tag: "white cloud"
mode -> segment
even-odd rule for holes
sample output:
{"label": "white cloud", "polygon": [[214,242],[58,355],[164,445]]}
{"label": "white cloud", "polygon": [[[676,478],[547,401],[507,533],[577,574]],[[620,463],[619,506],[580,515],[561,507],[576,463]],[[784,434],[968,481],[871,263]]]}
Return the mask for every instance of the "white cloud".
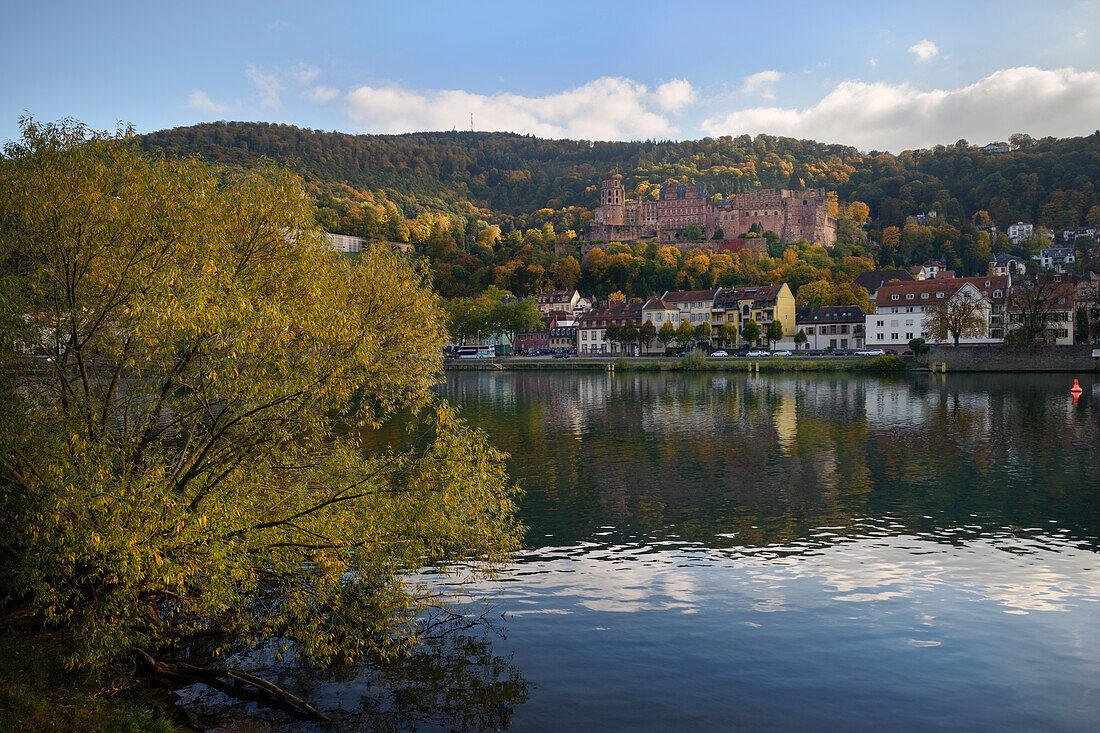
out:
{"label": "white cloud", "polygon": [[246,69],[246,76],[256,89],[257,96],[261,105],[277,109],[281,107],[280,93],[280,83],[277,76],[264,74],[253,65],[249,64]]}
{"label": "white cloud", "polygon": [[366,130],[382,133],[394,133],[429,130],[466,129],[472,112],[478,130],[510,131],[552,138],[611,140],[673,137],[679,131],[664,113],[680,109],[695,97],[690,84],[683,80],[673,80],[658,87],[655,93],[627,78],[603,77],[571,90],[540,97],[530,97],[508,93],[485,95],[458,90],[411,91],[396,87],[359,87],[346,95],[344,102],[348,114]]}
{"label": "white cloud", "polygon": [[863,149],[898,150],[950,143],[962,137],[977,143],[1006,139],[1012,132],[1028,132],[1036,136],[1067,136],[1091,133],[1100,117],[1100,72],[1069,69],[1045,70],[1032,67],[1018,67],[998,71],[971,85],[955,89],[920,91],[907,84],[866,83],[859,81],[843,81],[815,105],[804,109],[757,107],[707,119],[701,127],[709,136],[764,133],[850,144]]}
{"label": "white cloud", "polygon": [[774,99],[774,94],[771,89],[771,84],[779,81],[784,75],[782,72],[771,70],[765,70],[753,74],[744,78],[740,92],[748,94],[759,92],[765,99]]}
{"label": "white cloud", "polygon": [[668,112],[676,112],[695,100],[696,94],[691,84],[686,79],[674,79],[657,87],[656,94],[657,105]]}
{"label": "white cloud", "polygon": [[1087,45],[1087,41],[1086,39],[1087,33],[1087,29],[1083,29],[1078,31],[1075,35],[1077,42],[1081,45]]}
{"label": "white cloud", "polygon": [[320,85],[302,92],[300,96],[310,101],[317,103],[325,103],[331,101],[339,95],[339,90],[326,86]]}
{"label": "white cloud", "polygon": [[916,55],[918,61],[923,62],[927,61],[939,54],[939,50],[935,43],[926,39],[920,41],[909,48],[908,51]]}
{"label": "white cloud", "polygon": [[878,61],[877,58],[872,57],[868,59],[869,66],[873,69],[877,68]]}
{"label": "white cloud", "polygon": [[198,89],[194,89],[189,96],[188,103],[190,107],[209,113],[221,113],[228,110],[228,106],[215,101],[205,92]]}
{"label": "white cloud", "polygon": [[297,84],[303,86],[307,85],[316,79],[321,71],[315,66],[308,64],[301,63],[296,65],[291,69],[290,76],[291,80]]}

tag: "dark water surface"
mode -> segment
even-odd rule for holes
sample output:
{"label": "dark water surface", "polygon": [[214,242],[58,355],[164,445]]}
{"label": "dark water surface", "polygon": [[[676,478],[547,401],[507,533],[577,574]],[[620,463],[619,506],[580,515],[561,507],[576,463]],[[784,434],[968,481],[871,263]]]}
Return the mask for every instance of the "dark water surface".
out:
{"label": "dark water surface", "polygon": [[473,586],[474,597],[493,602],[495,627],[442,640],[406,663],[288,681],[320,707],[340,711],[344,727],[511,728],[515,730],[986,730],[1095,731],[1100,710],[1100,382],[1083,377],[1084,397],[1074,407],[1066,376],[927,375],[897,380],[838,376],[514,373],[465,372],[449,375],[441,392],[510,455],[510,472],[527,493],[520,501],[528,548],[502,579]]}

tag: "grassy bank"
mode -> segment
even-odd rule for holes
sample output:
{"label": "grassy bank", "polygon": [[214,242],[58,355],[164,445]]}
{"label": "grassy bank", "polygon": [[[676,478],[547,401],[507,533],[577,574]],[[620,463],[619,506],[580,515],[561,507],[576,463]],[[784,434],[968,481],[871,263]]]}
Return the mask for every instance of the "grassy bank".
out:
{"label": "grassy bank", "polygon": [[0,733],[49,731],[96,732],[170,733],[176,729],[154,706],[142,703],[137,697],[111,694],[113,688],[121,686],[118,682],[90,679],[64,667],[65,641],[56,635],[26,632],[18,629],[4,628],[0,630]]}

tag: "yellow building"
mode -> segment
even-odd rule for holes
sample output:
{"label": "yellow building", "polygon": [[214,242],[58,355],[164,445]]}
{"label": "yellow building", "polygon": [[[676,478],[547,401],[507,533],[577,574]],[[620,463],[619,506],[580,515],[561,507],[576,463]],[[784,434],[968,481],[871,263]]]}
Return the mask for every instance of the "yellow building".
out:
{"label": "yellow building", "polygon": [[718,289],[714,297],[711,313],[712,338],[717,338],[718,329],[724,324],[735,325],[738,335],[736,344],[743,343],[744,326],[751,320],[756,322],[762,334],[752,345],[760,346],[767,342],[766,333],[769,324],[775,321],[782,325],[784,337],[795,334],[795,299],[788,285],[784,284],[778,285]]}

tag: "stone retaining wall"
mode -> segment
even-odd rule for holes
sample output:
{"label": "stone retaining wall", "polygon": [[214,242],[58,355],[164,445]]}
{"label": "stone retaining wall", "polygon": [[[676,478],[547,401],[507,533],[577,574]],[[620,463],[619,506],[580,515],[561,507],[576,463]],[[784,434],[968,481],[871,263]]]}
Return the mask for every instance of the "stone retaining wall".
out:
{"label": "stone retaining wall", "polygon": [[1100,371],[1100,359],[1092,357],[1093,350],[1100,347],[1089,345],[1069,346],[1040,346],[1013,348],[1001,346],[932,346],[930,352],[920,360],[927,364],[946,363],[948,371]]}

